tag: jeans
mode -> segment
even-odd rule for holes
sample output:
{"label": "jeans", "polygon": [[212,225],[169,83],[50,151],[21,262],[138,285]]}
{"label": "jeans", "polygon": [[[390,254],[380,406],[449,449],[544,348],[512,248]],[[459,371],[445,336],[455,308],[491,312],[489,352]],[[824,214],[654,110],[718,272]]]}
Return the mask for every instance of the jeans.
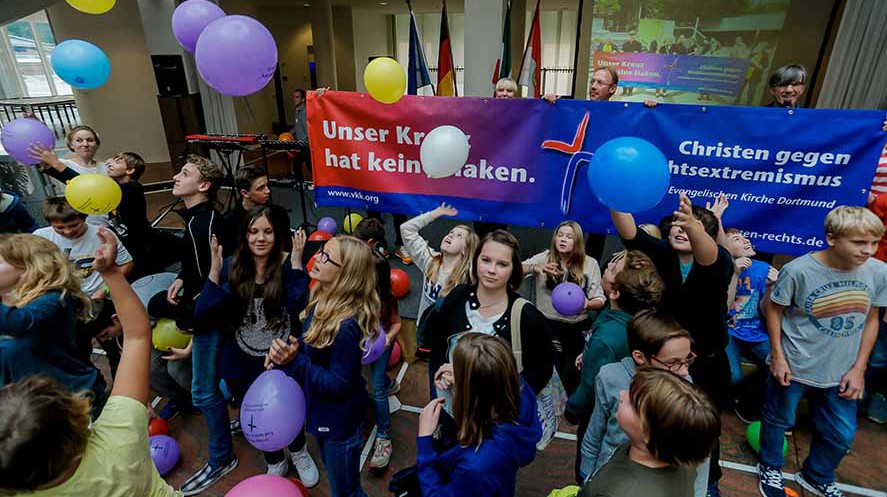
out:
{"label": "jeans", "polygon": [[360,462],[361,446],[363,439],[363,431],[362,426],[358,426],[353,433],[346,438],[336,440],[322,436],[317,437],[328,478],[332,497],[366,497],[366,493],[361,489],[360,472]]}
{"label": "jeans", "polygon": [[209,434],[209,463],[211,467],[218,468],[226,465],[234,458],[227,406],[219,388],[219,377],[218,366],[222,336],[220,331],[208,331],[203,333],[193,335],[192,360],[192,401],[194,406],[200,410],[205,418]]}
{"label": "jeans", "polygon": [[805,394],[810,393],[811,410],[814,426],[813,438],[807,459],[803,462],[802,471],[805,479],[817,484],[828,484],[835,481],[835,471],[842,459],[850,450],[857,426],[857,410],[855,401],[838,397],[838,387],[817,388],[792,381],[788,387],[783,387],[771,376],[768,381],[760,437],[760,459],[762,463],[781,469],[784,463],[783,452],[784,431],[795,424],[796,409],[800,400]]}
{"label": "jeans", "polygon": [[389,346],[381,355],[377,360],[370,365],[373,389],[373,397],[376,414],[377,437],[382,439],[391,440],[391,425],[389,405],[387,391],[391,383],[387,374],[388,362],[393,348]]}
{"label": "jeans", "polygon": [[768,370],[767,359],[770,353],[770,345],[769,340],[758,342],[748,342],[729,335],[728,337],[729,341],[725,349],[729,362],[731,374],[731,384],[735,385],[744,378],[740,362],[742,354],[751,359],[760,368]]}

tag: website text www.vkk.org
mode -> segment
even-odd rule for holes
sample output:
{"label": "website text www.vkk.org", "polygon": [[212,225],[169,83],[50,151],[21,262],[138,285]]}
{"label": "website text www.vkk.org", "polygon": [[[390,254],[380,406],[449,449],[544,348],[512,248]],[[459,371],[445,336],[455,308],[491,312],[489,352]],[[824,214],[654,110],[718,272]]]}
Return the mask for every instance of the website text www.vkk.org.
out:
{"label": "website text www.vkk.org", "polygon": [[378,204],[380,200],[378,196],[372,195],[367,195],[359,191],[346,191],[331,189],[327,192],[331,197],[335,197],[360,200],[369,204]]}

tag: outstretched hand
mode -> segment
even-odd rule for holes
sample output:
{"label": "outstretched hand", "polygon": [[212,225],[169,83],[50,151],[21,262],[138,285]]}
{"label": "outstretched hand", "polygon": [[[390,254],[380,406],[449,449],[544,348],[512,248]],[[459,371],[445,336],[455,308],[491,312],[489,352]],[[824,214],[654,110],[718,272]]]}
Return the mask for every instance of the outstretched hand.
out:
{"label": "outstretched hand", "polygon": [[93,268],[101,274],[111,273],[117,270],[116,262],[117,254],[117,238],[103,227],[98,227],[98,237],[100,241],[100,245],[96,250],[94,254]]}
{"label": "outstretched hand", "polygon": [[729,201],[724,193],[722,193],[716,197],[714,202],[706,202],[706,209],[708,209],[720,220],[725,212],[729,206]]}
{"label": "outstretched hand", "polygon": [[685,193],[681,193],[680,196],[678,208],[674,213],[674,218],[673,225],[680,227],[686,231],[691,224],[698,222],[692,211],[692,205],[689,199]]}
{"label": "outstretched hand", "polygon": [[302,269],[302,260],[307,239],[305,231],[301,228],[300,229],[294,231],[292,235],[292,251],[290,256],[291,266],[295,269]]}
{"label": "outstretched hand", "polygon": [[458,210],[451,205],[445,204],[447,203],[443,203],[433,211],[437,217],[446,216],[452,217],[458,215]]}
{"label": "outstretched hand", "polygon": [[223,254],[223,247],[219,243],[216,235],[212,235],[210,240],[211,256],[211,264],[209,276],[209,279],[218,285],[224,261]]}

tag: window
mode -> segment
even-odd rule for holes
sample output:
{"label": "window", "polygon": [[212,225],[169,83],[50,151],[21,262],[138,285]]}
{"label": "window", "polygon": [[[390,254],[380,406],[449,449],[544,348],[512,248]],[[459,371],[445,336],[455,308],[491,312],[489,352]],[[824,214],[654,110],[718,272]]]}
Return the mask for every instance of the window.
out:
{"label": "window", "polygon": [[40,11],[27,17],[3,26],[0,31],[0,69],[3,73],[0,77],[0,92],[3,98],[32,97],[48,97],[73,94],[71,87],[56,76],[51,67],[51,56],[56,44],[50,25],[44,11]]}

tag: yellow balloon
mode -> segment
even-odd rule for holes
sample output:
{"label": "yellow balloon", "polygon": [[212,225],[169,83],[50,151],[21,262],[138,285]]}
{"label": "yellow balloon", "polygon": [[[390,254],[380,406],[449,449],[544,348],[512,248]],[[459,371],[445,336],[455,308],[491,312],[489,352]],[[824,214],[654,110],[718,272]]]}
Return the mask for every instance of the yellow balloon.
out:
{"label": "yellow balloon", "polygon": [[71,6],[80,11],[89,14],[102,14],[107,12],[115,6],[117,0],[66,0]]}
{"label": "yellow balloon", "polygon": [[403,68],[396,60],[386,57],[381,57],[371,61],[365,69],[364,78],[365,87],[372,97],[381,103],[390,104],[394,103],[400,100],[405,93],[407,84],[405,72]]}
{"label": "yellow balloon", "polygon": [[348,234],[353,234],[354,229],[363,219],[362,215],[355,213],[351,213],[345,217],[343,223],[343,227],[344,231]]}
{"label": "yellow balloon", "polygon": [[82,174],[67,182],[65,195],[68,202],[77,211],[87,214],[103,214],[114,210],[120,203],[122,196],[122,192],[119,185],[112,179],[102,174],[92,173],[88,174]]}
{"label": "yellow balloon", "polygon": [[152,337],[152,343],[155,348],[160,351],[166,351],[173,347],[181,349],[187,347],[191,340],[190,336],[182,333],[178,330],[174,321],[170,319],[163,318],[158,320],[153,330]]}

